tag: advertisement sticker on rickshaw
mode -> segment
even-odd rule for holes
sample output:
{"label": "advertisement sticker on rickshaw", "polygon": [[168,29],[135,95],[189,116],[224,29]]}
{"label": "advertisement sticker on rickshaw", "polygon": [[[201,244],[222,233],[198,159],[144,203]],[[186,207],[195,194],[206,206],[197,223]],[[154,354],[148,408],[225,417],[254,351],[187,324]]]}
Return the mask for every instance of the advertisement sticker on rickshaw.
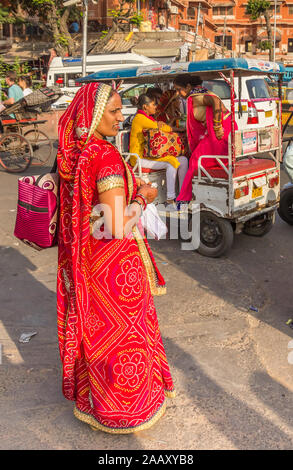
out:
{"label": "advertisement sticker on rickshaw", "polygon": [[280,67],[279,64],[270,62],[255,60],[257,59],[246,59],[248,67],[248,69],[255,69],[262,70],[265,72],[270,72],[270,71],[274,72],[278,72],[280,71]]}
{"label": "advertisement sticker on rickshaw", "polygon": [[169,75],[175,73],[173,74],[180,72],[187,72],[189,63],[177,63],[179,64],[163,65],[157,65],[152,67],[150,66],[142,66],[138,67],[136,74],[136,76],[153,75],[158,75],[158,74],[162,75],[164,74]]}
{"label": "advertisement sticker on rickshaw", "polygon": [[262,151],[269,150],[274,146],[273,143],[273,133],[271,129],[262,129],[260,130],[259,131],[259,141],[258,146],[259,144],[259,149],[257,150]]}
{"label": "advertisement sticker on rickshaw", "polygon": [[237,155],[243,155],[250,154],[257,151],[257,131],[242,131],[244,132],[237,133],[236,136],[236,151]]}

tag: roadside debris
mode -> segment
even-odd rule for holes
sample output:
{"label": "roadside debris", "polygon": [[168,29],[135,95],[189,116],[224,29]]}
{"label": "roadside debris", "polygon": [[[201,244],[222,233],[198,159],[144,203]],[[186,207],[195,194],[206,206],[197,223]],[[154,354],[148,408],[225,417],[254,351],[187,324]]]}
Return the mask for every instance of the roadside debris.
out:
{"label": "roadside debris", "polygon": [[36,332],[31,332],[27,333],[22,333],[19,339],[19,342],[24,343],[28,343],[32,337],[36,335],[38,333]]}
{"label": "roadside debris", "polygon": [[293,329],[293,319],[290,318],[286,323],[286,325],[287,325],[291,328]]}
{"label": "roadside debris", "polygon": [[251,305],[249,308],[249,309],[253,311],[258,312],[258,308]]}

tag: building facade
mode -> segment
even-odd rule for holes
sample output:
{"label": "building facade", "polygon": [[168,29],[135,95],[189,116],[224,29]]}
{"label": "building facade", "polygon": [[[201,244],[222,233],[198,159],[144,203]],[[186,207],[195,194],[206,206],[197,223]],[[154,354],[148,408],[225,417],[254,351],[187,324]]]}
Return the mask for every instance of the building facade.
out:
{"label": "building facade", "polygon": [[[264,16],[253,22],[250,17],[246,12],[248,0],[213,0],[212,15],[213,20],[217,27],[215,38],[217,44],[224,44],[228,49],[232,51],[234,56],[259,57],[268,58],[268,50],[262,50],[262,46],[268,39],[267,31]],[[289,63],[293,62],[293,0],[285,1],[276,1],[276,19],[274,1],[271,2],[270,19],[275,45],[275,58],[284,62]]]}
{"label": "building facade", "polygon": [[[188,37],[187,41],[191,44],[196,41],[201,47],[217,45],[217,50],[221,52],[223,56],[246,57],[268,57],[268,50],[263,50],[264,45],[268,38],[264,16],[253,22],[246,12],[248,0],[136,0],[135,9],[144,18],[140,30],[147,32],[153,32],[164,28],[170,31],[182,32],[182,37]],[[274,0],[271,0],[271,16],[270,20],[272,29],[275,34],[275,59],[293,65],[293,0],[276,0],[276,18],[275,15]],[[119,0],[100,0],[94,3],[90,0],[88,16],[89,32],[94,33],[111,28],[112,20],[109,11],[115,9],[119,4]],[[23,37],[39,37],[43,32],[35,25],[19,24],[3,24],[3,36],[8,38]],[[2,0],[2,5],[7,6],[11,5],[11,0]],[[126,31],[132,27],[126,21]]]}
{"label": "building facade", "polygon": [[[159,14],[162,13],[165,17],[166,25],[178,31],[184,31],[194,33],[207,40],[220,46],[226,55],[268,58],[268,50],[263,50],[264,44],[268,39],[264,16],[253,22],[246,12],[248,0],[142,0],[137,0],[136,7],[146,21],[150,21],[152,30],[157,28]],[[276,19],[275,15],[275,2],[271,1],[270,20],[274,38],[275,58],[289,64],[293,63],[293,0],[276,0]],[[116,0],[104,0],[99,3],[107,2],[110,9],[110,2],[114,5]]]}
{"label": "building facade", "polygon": [[[208,39],[213,43],[217,27],[212,17],[212,4],[211,0],[195,0],[191,1],[187,0],[136,0],[136,11],[142,15],[145,24],[144,27],[149,31],[154,31],[158,29],[160,23],[159,18],[163,16],[165,25],[169,30],[193,32],[204,38]],[[107,15],[107,11],[115,8],[118,3],[118,0],[102,0],[96,5],[89,1],[89,20],[96,20],[109,26],[111,23],[111,18]]]}

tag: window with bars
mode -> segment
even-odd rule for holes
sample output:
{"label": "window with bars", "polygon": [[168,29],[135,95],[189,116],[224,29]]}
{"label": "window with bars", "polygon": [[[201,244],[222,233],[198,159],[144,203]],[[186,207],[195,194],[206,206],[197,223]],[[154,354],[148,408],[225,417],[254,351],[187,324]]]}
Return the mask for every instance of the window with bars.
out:
{"label": "window with bars", "polygon": [[195,19],[195,14],[196,16],[195,9],[194,7],[189,7],[187,10],[187,18],[190,19]]}
{"label": "window with bars", "polygon": [[[225,36],[225,39],[222,34],[221,36],[215,36],[215,44],[226,47],[228,50],[232,50],[232,36]],[[223,42],[223,38],[224,40],[224,45]]]}
{"label": "window with bars", "polygon": [[213,7],[213,16],[233,16],[234,14],[234,10],[233,6],[215,6],[217,7]]}

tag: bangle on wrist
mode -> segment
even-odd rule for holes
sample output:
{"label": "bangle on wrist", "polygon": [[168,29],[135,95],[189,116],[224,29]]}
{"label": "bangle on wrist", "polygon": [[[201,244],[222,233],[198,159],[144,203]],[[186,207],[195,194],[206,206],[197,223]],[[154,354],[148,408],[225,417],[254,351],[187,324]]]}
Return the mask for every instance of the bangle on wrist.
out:
{"label": "bangle on wrist", "polygon": [[142,216],[144,208],[143,207],[142,203],[138,200],[134,199],[133,201],[132,199],[132,204],[135,203],[137,203],[140,207],[140,212],[141,210],[140,214],[140,218]]}
{"label": "bangle on wrist", "polygon": [[144,206],[144,210],[145,210],[147,206],[147,202],[146,198],[142,195],[143,194],[137,193],[135,197],[135,199],[137,198],[142,200]]}

